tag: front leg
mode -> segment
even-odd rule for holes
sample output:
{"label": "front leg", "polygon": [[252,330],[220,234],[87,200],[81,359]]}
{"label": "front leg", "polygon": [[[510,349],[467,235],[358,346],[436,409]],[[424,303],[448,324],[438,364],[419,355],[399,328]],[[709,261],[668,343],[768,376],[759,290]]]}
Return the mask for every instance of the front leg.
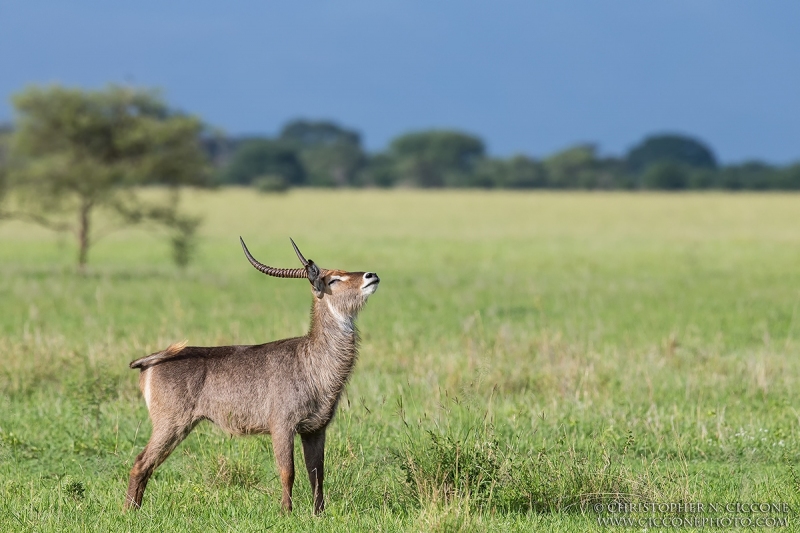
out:
{"label": "front leg", "polygon": [[325,430],[324,428],[314,433],[301,435],[306,466],[308,473],[314,499],[314,510],[315,514],[320,514],[324,509],[323,481],[324,479],[324,456]]}
{"label": "front leg", "polygon": [[272,433],[273,448],[280,477],[282,486],[282,511],[289,513],[292,511],[292,490],[294,479],[294,460],[293,456],[294,448],[294,431]]}

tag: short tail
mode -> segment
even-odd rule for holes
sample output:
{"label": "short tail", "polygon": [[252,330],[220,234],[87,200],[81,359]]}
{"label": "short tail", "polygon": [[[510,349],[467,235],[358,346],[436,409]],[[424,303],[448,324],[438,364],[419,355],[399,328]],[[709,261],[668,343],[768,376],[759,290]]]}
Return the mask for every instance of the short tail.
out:
{"label": "short tail", "polygon": [[186,346],[188,341],[184,340],[185,341],[170,344],[165,350],[151,354],[133,361],[129,365],[131,369],[145,368],[171,358],[179,354]]}

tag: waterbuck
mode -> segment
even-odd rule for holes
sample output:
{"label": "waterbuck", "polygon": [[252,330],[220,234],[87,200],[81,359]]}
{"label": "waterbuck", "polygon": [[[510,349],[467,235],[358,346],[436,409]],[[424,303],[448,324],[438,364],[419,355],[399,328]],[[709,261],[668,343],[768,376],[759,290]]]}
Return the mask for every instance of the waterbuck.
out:
{"label": "waterbuck", "polygon": [[282,485],[282,509],[291,512],[294,475],[293,447],[295,434],[300,435],[314,500],[314,513],[321,513],[324,507],[323,487],[325,431],[333,416],[344,386],[353,369],[357,356],[358,338],[355,319],[368,297],[376,291],[380,280],[376,273],[320,269],[313,261],[305,259],[293,241],[292,245],[304,268],[280,269],[264,265],[254,258],[240,237],[246,258],[259,271],[270,276],[285,278],[307,278],[312,286],[313,299],[310,330],[305,336],[256,345],[197,347],[174,344],[166,349],[131,362],[129,367],[141,370],[139,384],[147,405],[152,423],[152,432],[149,442],[137,457],[131,471],[124,508],[140,507],[147,482],[154,471],[201,420],[209,420],[234,435],[270,434]]}

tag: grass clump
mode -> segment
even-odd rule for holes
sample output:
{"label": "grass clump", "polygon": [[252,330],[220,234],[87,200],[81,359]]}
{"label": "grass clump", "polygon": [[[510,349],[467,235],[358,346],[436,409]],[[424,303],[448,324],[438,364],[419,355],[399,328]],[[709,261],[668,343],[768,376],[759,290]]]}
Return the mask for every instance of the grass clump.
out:
{"label": "grass clump", "polygon": [[392,452],[405,477],[405,486],[416,505],[422,507],[433,504],[452,505],[458,502],[467,502],[477,512],[546,513],[585,512],[588,504],[613,501],[651,501],[659,495],[658,489],[630,466],[627,455],[633,439],[631,434],[620,451],[606,445],[601,441],[579,451],[565,443],[568,439],[562,439],[553,445],[532,449],[530,435],[517,436],[508,428],[499,432],[486,412],[480,417],[473,409],[454,402],[440,421],[406,425],[402,445]]}

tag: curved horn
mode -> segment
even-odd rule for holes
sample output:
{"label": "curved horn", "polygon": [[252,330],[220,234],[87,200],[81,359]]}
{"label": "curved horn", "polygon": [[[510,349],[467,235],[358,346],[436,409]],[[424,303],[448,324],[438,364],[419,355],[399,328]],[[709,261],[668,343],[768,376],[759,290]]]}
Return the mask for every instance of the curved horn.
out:
{"label": "curved horn", "polygon": [[305,267],[307,267],[309,263],[304,257],[299,250],[292,238],[290,236],[290,240],[293,247],[299,259],[304,266]]}
{"label": "curved horn", "polygon": [[[244,252],[248,260],[256,269],[265,274],[276,277],[285,278],[308,278],[307,273],[305,268],[289,269],[281,269],[268,266],[259,262],[251,255],[242,238],[240,236],[240,241]],[[299,256],[299,252],[295,246],[295,249]],[[307,262],[302,259],[304,262],[304,266]]]}

